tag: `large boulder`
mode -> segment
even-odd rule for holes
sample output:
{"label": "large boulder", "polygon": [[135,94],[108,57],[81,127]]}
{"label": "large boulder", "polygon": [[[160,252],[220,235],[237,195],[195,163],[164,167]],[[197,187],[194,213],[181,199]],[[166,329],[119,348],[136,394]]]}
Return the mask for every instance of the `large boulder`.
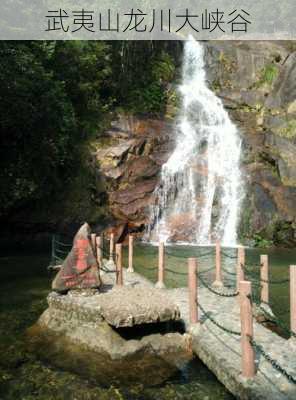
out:
{"label": "large boulder", "polygon": [[95,256],[90,237],[90,227],[86,222],[78,231],[74,238],[73,247],[64,261],[59,271],[52,284],[52,289],[58,292],[65,292],[69,290],[78,289],[99,288],[101,284],[101,281],[98,268],[97,260]]}
{"label": "large boulder", "polygon": [[186,334],[178,333],[171,323],[179,317],[179,309],[162,294],[161,290],[145,288],[138,289],[132,288],[124,288],[120,290],[114,289],[108,293],[100,293],[90,296],[72,292],[65,296],[54,293],[50,294],[48,298],[49,307],[42,315],[36,324],[28,330],[28,341],[30,349],[36,353],[42,358],[61,368],[70,370],[91,380],[98,381],[103,384],[122,383],[126,385],[144,383],[150,385],[160,384],[174,374],[192,358],[191,344],[190,337]]}

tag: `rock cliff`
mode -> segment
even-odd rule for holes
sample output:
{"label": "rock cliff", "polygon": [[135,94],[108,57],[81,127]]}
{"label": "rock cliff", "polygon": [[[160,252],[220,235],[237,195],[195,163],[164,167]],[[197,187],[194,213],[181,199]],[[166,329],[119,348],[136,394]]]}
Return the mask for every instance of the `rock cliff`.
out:
{"label": "rock cliff", "polygon": [[[245,198],[241,213],[240,238],[247,243],[260,245],[271,243],[290,246],[296,243],[296,81],[296,44],[292,42],[229,42],[205,42],[205,53],[209,86],[222,100],[232,119],[240,129],[243,140],[243,153],[242,166],[244,173]],[[153,191],[158,181],[161,166],[167,159],[174,145],[174,120],[166,118],[157,119],[142,117],[120,115],[105,134],[105,140],[100,139],[94,144],[96,149],[94,155],[96,167],[104,179],[110,211],[116,221],[129,225],[130,229],[142,230],[147,219],[148,206],[153,200]]]}
{"label": "rock cliff", "polygon": [[296,120],[296,47],[294,42],[257,42],[226,42],[210,43],[206,45],[208,75],[210,80],[209,84],[222,99],[234,122],[239,126],[243,140],[243,158],[242,162],[245,175],[245,203],[242,208],[240,231],[241,238],[254,239],[259,244],[266,240],[279,245],[291,245],[296,242],[296,209],[295,205],[296,194]]}
{"label": "rock cliff", "polygon": [[[243,141],[242,168],[244,172],[244,186],[246,195],[242,209],[239,235],[243,243],[254,245],[277,245],[292,246],[296,244],[296,68],[296,42],[211,41],[204,43],[208,85],[222,100],[232,119],[239,128]],[[3,239],[7,238],[6,224],[10,227],[12,235],[23,240],[49,232],[66,232],[71,236],[80,224],[86,220],[98,231],[107,226],[119,225],[118,235],[123,236],[129,230],[141,233],[147,221],[149,205],[153,202],[153,192],[158,182],[161,166],[168,158],[174,147],[174,126],[178,100],[167,105],[167,111],[165,116],[138,115],[122,113],[113,114],[113,123],[83,147],[85,166],[78,171],[73,171],[73,178],[70,183],[65,182],[64,192],[49,200],[47,205],[37,203],[32,207],[23,206],[16,210],[3,221]],[[173,93],[181,74],[170,88]],[[174,50],[180,53],[181,47]],[[178,218],[175,223],[181,224]],[[181,53],[174,58],[180,58]]]}
{"label": "rock cliff", "polygon": [[108,198],[109,210],[116,222],[120,224],[127,224],[130,230],[141,231],[147,222],[149,206],[153,200],[153,192],[158,182],[161,166],[168,158],[173,148],[173,121],[171,120],[120,115],[118,120],[113,122],[110,129],[105,132],[105,143],[101,139],[94,143],[95,150],[94,155],[99,174],[103,177]]}

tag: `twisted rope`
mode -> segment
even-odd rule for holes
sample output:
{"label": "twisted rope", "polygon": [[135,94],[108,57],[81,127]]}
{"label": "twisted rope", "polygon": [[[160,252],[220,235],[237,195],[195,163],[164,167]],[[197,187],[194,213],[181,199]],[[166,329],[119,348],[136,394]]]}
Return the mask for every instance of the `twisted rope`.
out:
{"label": "twisted rope", "polygon": [[116,269],[110,270],[104,267],[99,268],[104,272],[107,273],[115,273],[118,271]]}
{"label": "twisted rope", "polygon": [[166,248],[165,249],[165,254],[170,257],[180,258],[186,260],[186,259],[194,256],[198,258],[201,258],[206,257],[213,254],[212,251],[206,253],[200,254],[192,254],[184,256],[185,255],[180,255],[170,251]]}
{"label": "twisted rope", "polygon": [[278,284],[282,284],[289,283],[290,280],[289,279],[275,280],[268,280],[260,279],[259,278],[260,282],[271,284],[275,284],[274,285]]}
{"label": "twisted rope", "polygon": [[60,240],[54,239],[56,244],[61,245],[59,246],[71,248],[73,245],[73,243],[69,243],[69,244],[62,242],[58,241]]}
{"label": "twisted rope", "polygon": [[214,268],[215,270],[215,266],[212,266],[207,269],[200,271],[199,272],[200,274],[204,274],[213,270]]}
{"label": "twisted rope", "polygon": [[255,342],[255,340],[249,336],[249,339],[251,344],[257,352],[259,352],[272,366],[272,367],[278,371],[289,380],[290,383],[296,384],[296,378],[294,377],[289,373],[274,359],[268,354],[265,352],[262,346]]}
{"label": "twisted rope", "polygon": [[[261,304],[257,306],[259,307],[259,308],[269,320],[269,322],[273,323],[283,329],[285,332],[294,337],[296,337],[296,333],[290,330],[285,323],[278,318],[276,316],[272,315],[261,306]],[[270,304],[266,303],[263,303],[269,306],[270,308]]]}
{"label": "twisted rope", "polygon": [[222,266],[222,271],[229,275],[234,276],[236,276],[237,275],[235,271],[234,273],[227,270]]}
{"label": "twisted rope", "polygon": [[204,307],[197,301],[196,302],[198,306],[206,317],[207,318],[215,325],[219,328],[227,333],[239,336],[241,335],[241,332],[235,331],[226,327],[225,327],[215,320],[209,313],[205,311]]}
{"label": "twisted rope", "polygon": [[188,275],[187,271],[186,273],[172,270],[168,268],[165,268],[165,272],[169,272],[177,275],[187,276]]}
{"label": "twisted rope", "polygon": [[237,259],[237,255],[232,256],[226,253],[222,250],[221,249],[221,254],[226,257],[232,259]]}
{"label": "twisted rope", "polygon": [[239,295],[239,292],[237,291],[233,293],[224,293],[215,291],[211,286],[207,284],[205,280],[201,277],[200,273],[197,273],[198,277],[203,285],[211,292],[216,295],[223,297],[235,297]]}
{"label": "twisted rope", "polygon": [[[260,282],[277,285],[278,284],[282,284],[289,283],[289,278],[277,280],[268,279],[268,280],[263,279],[260,277],[258,277],[258,273],[256,273],[247,269],[246,266],[245,264],[245,267],[242,263],[242,268],[244,268],[245,272],[250,275],[258,281]],[[262,265],[259,266],[262,267]]]}

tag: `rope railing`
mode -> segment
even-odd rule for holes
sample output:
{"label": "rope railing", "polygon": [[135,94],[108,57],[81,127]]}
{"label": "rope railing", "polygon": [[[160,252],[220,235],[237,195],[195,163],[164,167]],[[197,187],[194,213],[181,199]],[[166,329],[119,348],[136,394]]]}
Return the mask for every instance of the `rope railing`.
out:
{"label": "rope railing", "polygon": [[[255,273],[258,272],[258,268],[259,270],[262,266],[262,264],[255,264],[243,263],[245,264],[241,264],[243,268],[247,271],[251,273]],[[254,272],[253,269],[256,269]]]}
{"label": "rope railing", "polygon": [[197,273],[197,275],[199,279],[203,285],[204,286],[212,293],[219,296],[224,297],[235,297],[239,295],[239,293],[238,291],[231,293],[229,293],[219,292],[213,289],[202,277],[200,273]]}
{"label": "rope railing", "polygon": [[[187,276],[188,274],[188,272],[186,272],[176,271],[166,267],[165,270],[165,271],[173,274]],[[212,266],[211,267],[206,269],[199,272],[199,274],[204,274],[211,271],[216,267]],[[158,268],[153,268],[156,269]]]}
{"label": "rope railing", "polygon": [[[275,305],[269,302],[266,302],[262,301],[260,297],[253,294],[252,294],[251,298],[250,298],[252,302],[256,304],[257,308],[259,308],[263,313],[266,318],[268,318],[268,322],[273,323],[273,324],[278,326],[279,327],[288,334],[294,337],[296,337],[296,333],[289,329],[287,325],[280,319],[275,315],[274,314],[270,314],[262,305],[268,306],[269,308],[273,310],[275,309]],[[287,313],[282,314],[286,316]],[[253,316],[256,317],[256,315]]]}
{"label": "rope railing", "polygon": [[179,255],[172,255],[166,252],[165,255],[170,258],[177,258],[177,259],[185,261],[187,259],[183,256]]}
{"label": "rope railing", "polygon": [[206,253],[197,254],[198,259],[199,258],[208,257],[210,255],[214,255],[214,252],[212,251],[210,251]]}
{"label": "rope railing", "polygon": [[158,270],[158,267],[149,267],[146,266],[142,268],[149,271],[154,271]]}
{"label": "rope railing", "polygon": [[66,255],[70,252],[68,251],[57,248],[55,248],[55,253],[63,255]]}
{"label": "rope railing", "polygon": [[278,362],[267,353],[265,351],[261,345],[256,342],[253,338],[249,337],[250,342],[254,349],[264,357],[272,366],[275,369],[288,379],[288,381],[294,384],[296,384],[296,378],[291,375],[291,374],[287,372],[287,370],[282,367]]}
{"label": "rope railing", "polygon": [[226,251],[221,250],[221,254],[227,258],[232,259],[237,259],[237,255],[230,255],[225,252]]}
{"label": "rope railing", "polygon": [[[158,278],[156,286],[160,288],[164,287],[165,273],[176,275],[176,279],[171,276],[171,281],[180,282],[179,276],[188,278],[189,305],[189,322],[193,324],[199,321],[199,308],[202,314],[202,321],[208,321],[224,332],[231,335],[241,337],[243,376],[250,377],[255,376],[255,352],[260,353],[265,360],[274,368],[291,382],[296,385],[296,378],[265,350],[263,346],[253,338],[253,317],[258,317],[260,310],[267,321],[277,326],[292,337],[296,337],[295,322],[292,317],[290,329],[286,324],[282,315],[277,316],[267,307],[272,307],[269,298],[268,285],[279,285],[288,283],[291,279],[269,279],[268,270],[268,255],[261,255],[259,266],[251,260],[245,263],[245,250],[240,246],[236,255],[222,249],[219,241],[216,246],[216,251],[205,251],[198,254],[192,249],[187,252],[165,248],[164,243],[159,243],[159,248],[147,249],[146,254],[156,256],[158,255],[158,266],[141,266],[142,271],[158,271]],[[116,274],[116,284],[123,286],[122,244],[114,243],[114,234],[110,235],[109,246],[105,245],[105,240],[102,236],[98,239],[92,233],[92,243],[96,243],[97,252],[94,253],[99,260],[101,272],[108,274]],[[201,290],[202,295],[208,291],[216,296],[224,298],[235,298],[240,295],[240,305],[241,331],[239,331],[239,320],[224,322],[217,311],[213,312],[205,309],[198,299],[199,286],[205,287],[207,291]],[[52,243],[52,259],[56,263],[62,263],[72,245],[65,242],[54,236]],[[197,270],[198,260],[216,254],[216,264],[209,267],[207,260],[200,263],[205,265]],[[223,267],[221,261],[221,253],[224,257],[237,261],[235,271],[227,267],[228,261]],[[129,269],[132,264],[133,250],[133,237],[129,237]],[[296,271],[293,271],[291,281],[292,287],[296,287]],[[215,281],[213,285],[209,281],[212,275],[206,273],[215,270]],[[291,313],[296,310],[296,299],[291,299]],[[115,261],[116,267],[111,263],[101,262],[103,257]],[[181,268],[181,261],[188,261],[188,270]],[[165,266],[165,258],[176,260]],[[225,272],[225,279],[223,287],[223,275],[221,271]],[[132,273],[134,271],[132,267],[128,272]],[[257,308],[251,306],[254,302]],[[254,288],[252,295],[252,284]],[[253,369],[249,368],[250,363]]]}
{"label": "rope railing", "polygon": [[67,243],[69,244],[60,241],[57,239],[55,239],[55,243],[60,246],[70,248],[73,246],[73,243]]}
{"label": "rope railing", "polygon": [[186,276],[189,274],[186,272],[175,271],[169,268],[165,268],[165,272],[167,272],[177,275]]}
{"label": "rope railing", "polygon": [[257,287],[258,288],[262,289],[263,286],[261,285],[260,281],[253,279],[255,278],[249,277],[248,279],[252,284],[253,285]]}
{"label": "rope railing", "polygon": [[116,257],[116,252],[112,251],[114,252],[111,252],[106,250],[102,247],[100,247],[100,249],[102,253],[102,255],[106,257],[107,258],[111,257],[109,256],[113,257]]}
{"label": "rope railing", "polygon": [[214,254],[213,251],[210,251],[206,253],[196,254],[186,254],[186,256],[175,253],[177,252],[172,252],[170,249],[169,251],[166,247],[165,252],[165,254],[170,257],[180,258],[186,260],[188,258],[197,256],[195,257],[201,258],[209,256]]}
{"label": "rope railing", "polygon": [[115,273],[118,271],[115,269],[111,269],[113,270],[103,267],[103,266],[99,269],[106,273]]}
{"label": "rope railing", "polygon": [[201,302],[196,301],[197,305],[203,313],[206,318],[207,318],[215,325],[219,328],[227,333],[234,335],[240,336],[241,334],[241,332],[233,330],[224,326],[213,318],[209,313],[210,312],[205,311],[204,307],[199,303]]}
{"label": "rope railing", "polygon": [[261,282],[266,283],[274,285],[281,284],[289,283],[289,279],[287,278],[288,279],[276,280],[266,280],[261,278],[261,279],[258,280]]}
{"label": "rope railing", "polygon": [[[244,268],[245,272],[250,275],[253,279],[264,283],[273,284],[273,285],[289,283],[289,278],[281,279],[277,280],[269,279],[264,279],[260,277],[258,277],[258,273],[251,271],[246,268],[246,263],[245,265],[241,264],[242,268]],[[257,267],[262,267],[262,264],[259,264],[261,265]]]}
{"label": "rope railing", "polygon": [[222,267],[222,271],[231,276],[235,276],[238,274],[235,272],[231,272],[229,271],[224,267],[222,265],[221,269]]}
{"label": "rope railing", "polygon": [[201,269],[200,267],[199,273],[205,274],[206,273],[214,270],[215,268],[215,266],[212,266],[206,269],[201,270]]}
{"label": "rope railing", "polygon": [[[73,245],[72,243],[66,243],[58,239],[59,235],[54,234],[52,237],[52,243],[51,258],[50,263],[48,267],[49,270],[52,270],[55,265],[63,263],[70,250]],[[68,248],[69,250],[66,249]]]}

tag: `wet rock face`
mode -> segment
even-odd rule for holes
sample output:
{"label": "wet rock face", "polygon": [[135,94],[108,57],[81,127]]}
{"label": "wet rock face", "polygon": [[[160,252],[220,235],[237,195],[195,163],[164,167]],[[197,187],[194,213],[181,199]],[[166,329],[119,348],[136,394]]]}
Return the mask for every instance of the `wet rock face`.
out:
{"label": "wet rock face", "polygon": [[252,239],[255,234],[276,244],[292,245],[296,243],[296,157],[296,46],[291,42],[207,42],[206,47],[206,57],[209,80],[209,85],[222,100],[232,119],[240,129],[243,140],[243,158],[242,162],[245,174],[245,190],[247,194],[242,209],[241,237]]}
{"label": "wet rock face", "polygon": [[[115,314],[114,301],[117,305],[117,314],[125,315],[121,305],[117,301],[120,297],[120,292],[117,297],[113,290],[106,299],[100,299],[109,294],[99,294],[91,296],[51,294],[48,299],[49,307],[42,315],[36,324],[28,330],[28,343],[30,348],[42,358],[59,367],[73,371],[90,379],[106,385],[122,383],[126,385],[137,383],[144,383],[150,385],[160,384],[174,374],[188,361],[192,358],[191,343],[188,335],[169,330],[165,333],[159,333],[145,334],[140,337],[126,339],[106,321],[119,326],[129,326],[120,322]],[[139,308],[138,317],[132,324],[153,322],[156,327],[159,314],[157,310],[153,313]],[[173,318],[179,318],[179,311],[170,304],[162,304],[162,316],[165,321],[169,321]],[[125,292],[124,299],[128,298]],[[110,301],[113,295],[113,303]],[[131,288],[127,290],[137,290]],[[127,301],[122,302],[127,305]],[[132,307],[137,307],[135,303]]]}
{"label": "wet rock face", "polygon": [[111,129],[106,132],[107,144],[103,146],[98,142],[98,146],[95,156],[98,171],[104,178],[111,213],[116,220],[120,223],[127,223],[132,227],[140,227],[147,221],[148,213],[148,208],[153,200],[152,194],[159,180],[159,174],[162,164],[167,161],[169,155],[173,148],[173,122],[164,120],[148,118],[139,118],[122,115],[112,123]]}
{"label": "wet rock face", "polygon": [[[296,182],[296,46],[293,42],[210,41],[205,43],[205,58],[209,86],[222,100],[232,119],[240,129],[243,140],[243,156],[242,163],[245,174],[245,191],[248,195],[243,205],[240,233],[241,238],[251,239],[256,235],[277,244],[292,245],[296,244],[295,192]],[[167,160],[174,146],[173,123],[158,119],[129,117],[120,115],[108,132],[109,144],[97,150],[96,161],[100,172],[105,179],[111,213],[117,221],[129,224],[130,227],[141,227],[147,222],[148,208],[153,200],[153,191],[158,182],[161,165]],[[177,239],[184,240],[190,236],[190,227],[184,221],[184,228]],[[207,174],[206,170],[201,170],[196,173]]]}

